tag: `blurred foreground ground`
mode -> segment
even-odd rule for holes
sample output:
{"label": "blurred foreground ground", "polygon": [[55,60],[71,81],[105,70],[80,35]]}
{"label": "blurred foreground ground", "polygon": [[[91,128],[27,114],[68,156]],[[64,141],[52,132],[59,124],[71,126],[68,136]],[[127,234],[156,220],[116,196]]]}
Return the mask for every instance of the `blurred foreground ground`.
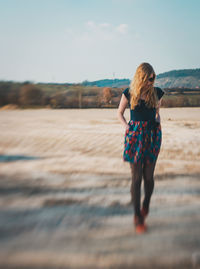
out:
{"label": "blurred foreground ground", "polygon": [[[130,171],[129,164],[122,161],[124,135],[125,131],[117,119],[116,109],[50,110],[46,109],[34,110],[0,110],[0,124],[1,128],[0,139],[0,268],[92,268],[198,268],[198,261],[200,254],[200,239],[199,235],[200,219],[199,211],[200,205],[200,108],[162,108],[160,112],[163,136],[161,150],[155,171],[155,186],[151,204],[151,212],[147,219],[148,233],[140,236],[135,234],[132,220],[133,212],[130,202]],[[126,109],[125,118],[129,121],[129,111]]]}

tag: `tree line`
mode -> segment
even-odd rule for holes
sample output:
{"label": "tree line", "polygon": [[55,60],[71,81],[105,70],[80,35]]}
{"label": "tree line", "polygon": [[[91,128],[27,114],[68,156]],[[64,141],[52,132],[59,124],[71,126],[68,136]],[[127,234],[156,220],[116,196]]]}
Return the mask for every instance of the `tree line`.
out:
{"label": "tree line", "polygon": [[[117,108],[120,101],[122,92],[125,88],[97,87],[87,87],[79,84],[73,85],[51,85],[51,90],[48,88],[50,84],[46,84],[47,88],[42,88],[42,83],[41,85],[28,82],[21,83],[7,82],[0,82],[0,106],[4,106],[10,104],[12,104],[22,108],[38,107],[59,108]],[[169,89],[166,88],[166,93],[163,98],[162,107],[169,107],[200,106],[200,91],[195,92],[195,89],[192,94],[192,89],[189,90],[177,88]]]}
{"label": "tree line", "polygon": [[56,91],[51,92],[43,90],[36,84],[31,83],[27,82],[22,83],[4,82],[0,82],[0,106],[4,106],[9,104],[13,104],[23,108],[30,107],[39,107],[62,108],[90,108],[111,107],[114,105],[111,100],[115,96],[117,96],[120,90],[119,88],[116,94],[116,90],[112,90],[108,87],[98,88],[97,92],[96,88],[86,92],[86,94],[84,90],[86,88],[80,85],[75,85],[70,87],[70,89],[67,85],[65,90],[64,90]]}

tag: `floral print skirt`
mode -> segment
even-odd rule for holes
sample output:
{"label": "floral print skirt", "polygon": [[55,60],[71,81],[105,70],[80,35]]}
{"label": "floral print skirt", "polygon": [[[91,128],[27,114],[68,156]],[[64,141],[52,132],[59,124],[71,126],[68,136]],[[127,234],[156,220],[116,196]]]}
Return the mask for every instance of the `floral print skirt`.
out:
{"label": "floral print skirt", "polygon": [[149,163],[150,162],[154,162],[157,158],[160,150],[162,139],[162,133],[161,126],[160,122],[152,121],[135,121],[131,120],[128,122],[129,128],[125,133],[124,144],[123,160],[126,162],[137,163],[140,161],[144,162],[145,161]]}

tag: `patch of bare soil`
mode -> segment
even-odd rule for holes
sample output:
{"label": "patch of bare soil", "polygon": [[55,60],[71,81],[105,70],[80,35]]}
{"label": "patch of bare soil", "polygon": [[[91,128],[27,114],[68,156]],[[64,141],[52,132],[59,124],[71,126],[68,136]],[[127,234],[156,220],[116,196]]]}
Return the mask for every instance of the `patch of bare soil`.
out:
{"label": "patch of bare soil", "polygon": [[[129,164],[122,161],[124,129],[116,119],[116,109],[50,110],[46,109],[34,110],[4,110],[0,112],[1,135],[0,156],[0,268],[28,268],[33,269],[46,268],[50,269],[77,268],[199,268],[200,245],[199,230],[200,217],[199,213],[200,201],[200,129],[200,108],[171,108],[161,109],[162,129],[162,145],[155,172],[155,185],[151,203],[150,213],[147,219],[148,230],[146,234],[140,235],[135,234],[133,223],[133,209],[130,199],[130,188],[131,178]],[[142,200],[144,196],[144,189],[142,184]],[[129,121],[129,111],[125,115]]]}

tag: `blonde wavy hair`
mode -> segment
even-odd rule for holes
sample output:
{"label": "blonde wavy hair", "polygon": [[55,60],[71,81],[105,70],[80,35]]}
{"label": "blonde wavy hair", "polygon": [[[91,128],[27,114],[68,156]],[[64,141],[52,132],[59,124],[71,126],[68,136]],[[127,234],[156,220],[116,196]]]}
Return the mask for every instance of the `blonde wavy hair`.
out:
{"label": "blonde wavy hair", "polygon": [[131,82],[129,87],[130,89],[130,103],[131,109],[134,109],[137,104],[138,104],[141,94],[142,94],[146,95],[145,102],[148,108],[155,108],[157,105],[158,100],[157,95],[154,89],[154,83],[148,84],[148,80],[152,74],[156,77],[156,75],[152,66],[148,63],[145,62],[140,64],[137,68],[134,76]]}

